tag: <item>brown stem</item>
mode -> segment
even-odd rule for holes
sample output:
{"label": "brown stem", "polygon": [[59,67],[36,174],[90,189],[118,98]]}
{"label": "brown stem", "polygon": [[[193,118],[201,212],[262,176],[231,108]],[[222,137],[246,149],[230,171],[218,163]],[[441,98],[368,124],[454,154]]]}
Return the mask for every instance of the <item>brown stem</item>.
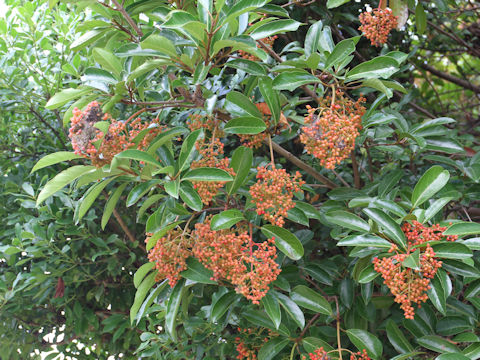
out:
{"label": "brown stem", "polygon": [[270,134],[268,136],[269,141],[269,145],[271,161],[272,170],[275,169],[275,164],[273,150],[272,146],[272,142]]}
{"label": "brown stem", "polygon": [[338,187],[336,184],[327,178],[320,174],[313,168],[282,147],[278,144],[272,141],[272,146],[273,150],[279,154],[298,167],[306,172],[314,178],[331,189]]}
{"label": "brown stem", "polygon": [[[116,10],[120,12],[131,27],[135,30],[137,34],[141,37],[143,36],[143,32],[141,30],[135,22],[126,11],[124,7],[116,0],[112,0],[112,3],[114,3],[116,7],[115,11]],[[136,42],[139,42],[139,38],[138,41]]]}
{"label": "brown stem", "polygon": [[427,64],[421,63],[419,63],[418,66],[430,72],[430,73],[455,84],[472,91],[478,94],[480,94],[480,86],[475,85],[468,81],[443,72]]}
{"label": "brown stem", "polygon": [[361,181],[358,168],[358,164],[356,158],[354,150],[351,152],[352,168],[353,168],[354,182],[355,188],[360,189],[361,187]]}
{"label": "brown stem", "polygon": [[340,334],[340,317],[339,308],[338,299],[335,295],[336,311],[336,321],[337,339],[337,343],[339,356],[339,360],[343,360],[342,355],[342,350]]}

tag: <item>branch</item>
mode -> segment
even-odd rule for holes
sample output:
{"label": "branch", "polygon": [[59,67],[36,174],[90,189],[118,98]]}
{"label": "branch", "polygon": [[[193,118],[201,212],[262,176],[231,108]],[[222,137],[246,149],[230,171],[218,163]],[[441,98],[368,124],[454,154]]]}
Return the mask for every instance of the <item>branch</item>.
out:
{"label": "branch", "polygon": [[432,74],[443,79],[460,86],[464,88],[472,91],[478,94],[480,94],[480,86],[475,85],[466,80],[456,77],[447,73],[445,73],[427,64],[420,63],[418,66],[428,71]]}
{"label": "branch", "polygon": [[112,3],[114,3],[116,7],[116,9],[115,10],[120,12],[129,24],[136,32],[141,38],[143,36],[143,32],[141,30],[126,11],[124,7],[116,0],[112,0]]}
{"label": "branch", "polygon": [[42,117],[33,107],[30,107],[30,111],[47,127],[49,128],[60,141],[64,149],[67,149],[64,139],[61,136],[59,132]]}
{"label": "branch", "polygon": [[333,182],[327,178],[320,174],[313,168],[282,147],[278,144],[272,141],[272,146],[273,150],[301,169],[308,173],[310,175],[317,180],[328,187],[329,189],[333,189],[338,186]]}

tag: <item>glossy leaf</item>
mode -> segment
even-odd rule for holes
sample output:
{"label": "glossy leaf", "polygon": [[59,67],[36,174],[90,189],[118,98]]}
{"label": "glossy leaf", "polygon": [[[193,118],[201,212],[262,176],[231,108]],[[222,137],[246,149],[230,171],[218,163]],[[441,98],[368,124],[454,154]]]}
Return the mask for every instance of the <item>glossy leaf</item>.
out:
{"label": "glossy leaf", "polygon": [[37,162],[33,168],[32,167],[31,173],[32,173],[38,170],[58,163],[75,159],[82,158],[82,156],[76,154],[71,152],[63,151],[59,151],[61,152],[56,152],[45,156]]}
{"label": "glossy leaf", "polygon": [[272,293],[268,293],[261,299],[261,303],[267,314],[274,324],[276,329],[280,326],[281,320],[281,312],[279,303],[276,297],[271,294]]}
{"label": "glossy leaf", "polygon": [[267,129],[264,121],[259,118],[255,117],[238,117],[240,118],[235,118],[231,120],[226,124],[225,123],[224,131],[228,133],[239,134],[257,134],[262,132]]}
{"label": "glossy leaf", "polygon": [[413,191],[411,200],[413,209],[422,204],[429,199],[444,187],[447,183],[450,177],[449,171],[443,169],[443,167],[439,166],[434,166],[425,172],[425,173],[419,180],[416,185]]}
{"label": "glossy leaf", "polygon": [[359,351],[365,349],[370,357],[374,359],[380,359],[383,351],[383,347],[382,344],[378,338],[372,334],[364,330],[358,329],[348,329],[346,331],[347,335],[352,343],[356,346]]}
{"label": "glossy leaf", "polygon": [[288,230],[277,226],[271,225],[264,225],[261,229],[262,233],[268,238],[274,238],[276,247],[281,251],[287,256],[293,260],[299,260],[303,256],[304,252],[303,246],[300,242],[297,237]]}
{"label": "glossy leaf", "polygon": [[385,234],[399,246],[404,249],[406,248],[406,240],[405,235],[398,224],[388,215],[378,209],[373,209],[367,208],[362,211],[366,214],[379,225]]}
{"label": "glossy leaf", "polygon": [[361,232],[367,232],[371,229],[368,223],[358,216],[352,213],[346,211],[340,210],[337,210],[326,213],[326,217],[329,222],[349,229]]}
{"label": "glossy leaf", "polygon": [[216,168],[202,167],[200,168],[196,168],[189,171],[182,177],[182,180],[196,181],[217,182],[226,182],[234,180],[229,173],[222,169]]}
{"label": "glossy leaf", "polygon": [[211,230],[219,230],[228,229],[237,223],[245,219],[242,213],[238,210],[234,209],[230,209],[222,212],[213,216],[211,220]]}
{"label": "glossy leaf", "polygon": [[185,282],[183,279],[180,279],[173,288],[167,303],[165,318],[165,329],[174,341],[177,337],[176,332],[176,324],[177,316],[181,301],[184,293],[185,287],[184,288]]}
{"label": "glossy leaf", "polygon": [[307,287],[303,285],[299,285],[294,288],[290,296],[292,300],[300,306],[313,311],[323,314],[328,315],[332,315],[332,310],[330,305],[328,301],[321,295],[314,290]]}

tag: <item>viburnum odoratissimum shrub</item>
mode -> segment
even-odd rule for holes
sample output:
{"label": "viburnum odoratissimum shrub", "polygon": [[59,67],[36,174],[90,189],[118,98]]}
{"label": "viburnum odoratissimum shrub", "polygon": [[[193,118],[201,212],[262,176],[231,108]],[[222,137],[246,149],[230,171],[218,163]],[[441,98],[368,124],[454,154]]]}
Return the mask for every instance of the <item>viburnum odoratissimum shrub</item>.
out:
{"label": "viburnum odoratissimum shrub", "polygon": [[[412,72],[405,49],[410,40],[395,45],[386,43],[387,35],[396,24],[394,0],[391,10],[377,9],[356,18],[361,4],[344,3],[355,8],[354,16],[326,16],[336,2],[190,1],[104,3],[102,17],[92,22],[93,59],[98,67],[87,71],[88,82],[51,100],[54,105],[81,93],[70,131],[74,153],[60,152],[41,160],[35,170],[69,159],[77,164],[51,179],[38,195],[38,205],[70,183],[79,188],[91,184],[76,206],[75,221],[94,214],[91,204],[104,205],[101,226],[106,226],[112,214],[138,252],[117,260],[138,264],[133,280],[136,290],[127,322],[141,333],[141,344],[135,356],[171,359],[333,359],[381,359],[416,358],[444,351],[470,353],[465,342],[479,340],[465,333],[473,330],[479,304],[478,239],[473,238],[479,225],[468,221],[468,203],[478,187],[471,182],[479,157],[463,158],[463,146],[456,141],[454,120],[443,116],[428,121],[408,109],[419,110],[411,95],[401,98]],[[112,16],[112,28],[121,35],[101,39],[108,16]],[[357,30],[359,26],[374,45],[390,46],[389,51],[368,46]],[[148,234],[144,245],[139,245],[138,234]],[[110,109],[111,116],[102,112],[99,103]],[[95,95],[99,100],[83,108]],[[453,330],[446,323],[462,324]],[[345,27],[336,19],[349,19]]]}

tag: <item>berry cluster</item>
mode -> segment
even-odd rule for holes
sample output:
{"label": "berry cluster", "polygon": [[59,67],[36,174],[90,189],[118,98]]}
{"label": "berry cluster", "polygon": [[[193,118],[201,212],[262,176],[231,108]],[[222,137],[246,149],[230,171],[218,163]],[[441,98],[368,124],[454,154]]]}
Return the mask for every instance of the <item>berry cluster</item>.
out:
{"label": "berry cluster", "polygon": [[234,285],[237,292],[243,295],[257,305],[269,290],[269,284],[275,280],[281,271],[275,260],[277,256],[273,238],[260,243],[254,242],[246,231],[239,233],[231,229],[216,231],[210,229],[210,217],[205,222],[196,224],[193,234],[195,241],[193,249],[193,254],[204,266],[213,271],[213,280],[225,279]]}
{"label": "berry cluster", "polygon": [[284,217],[286,217],[289,210],[296,206],[293,200],[294,193],[301,191],[301,187],[305,182],[301,179],[301,175],[298,171],[293,177],[287,173],[285,169],[275,169],[269,170],[265,167],[258,167],[257,182],[251,186],[249,191],[252,197],[252,202],[255,203],[258,215],[262,215],[264,219],[277,226],[283,227],[284,223]]}
{"label": "berry cluster", "polygon": [[[419,308],[422,302],[425,302],[428,298],[427,292],[430,287],[430,281],[435,275],[437,271],[441,266],[442,262],[435,259],[435,254],[429,242],[442,240],[455,241],[457,237],[453,236],[446,237],[441,234],[447,227],[442,227],[437,224],[429,228],[413,220],[412,224],[406,223],[401,227],[407,238],[407,249],[406,253],[399,253],[397,246],[393,244],[389,252],[391,253],[395,252],[395,255],[380,259],[376,257],[373,261],[375,271],[380,273],[385,283],[395,297],[394,301],[400,304],[400,308],[404,311],[405,318],[410,319],[414,319],[414,309],[412,304],[417,304]],[[416,251],[419,251],[419,265],[417,269],[413,269],[404,265],[405,259]],[[426,245],[415,249],[414,246],[422,244]]]}
{"label": "berry cluster", "polygon": [[[224,152],[224,146],[218,138],[212,138],[209,144],[198,140],[196,144],[197,151],[201,154],[202,158],[192,162],[191,167],[193,169],[201,167],[207,167],[218,168],[224,170],[234,177],[235,173],[234,171],[229,165],[230,162],[229,158],[219,158]],[[193,183],[194,188],[196,189],[202,200],[205,205],[208,205],[217,194],[220,189],[224,186],[226,182],[213,182],[199,181]]]}
{"label": "berry cluster", "polygon": [[370,12],[366,11],[360,14],[359,19],[362,25],[359,28],[370,41],[372,45],[379,47],[386,43],[389,33],[398,26],[397,17],[393,15],[392,10],[387,8],[383,9],[377,8]]}
{"label": "berry cluster", "polygon": [[[218,137],[222,135],[218,127],[218,123],[215,119],[197,114],[198,115],[191,115],[188,123],[189,128],[193,131],[199,129],[204,129],[210,133],[203,140],[197,141],[196,148],[201,156],[200,160],[193,161],[191,165],[192,169],[203,167],[207,167],[218,168],[224,170],[234,177],[235,173],[234,171],[229,165],[230,161],[229,158],[222,157],[224,153],[224,145]],[[217,194],[220,189],[224,186],[226,182],[207,182],[199,181],[192,184],[199,194],[204,204],[208,205]]]}
{"label": "berry cluster", "polygon": [[[101,167],[110,163],[115,155],[129,148],[146,149],[150,143],[163,129],[158,123],[158,119],[148,123],[142,123],[140,117],[133,121],[118,121],[112,118],[108,113],[104,114],[101,109],[100,104],[96,101],[92,101],[83,112],[76,107],[73,111],[73,116],[71,119],[71,126],[69,130],[69,135],[75,153],[90,159],[93,165],[97,167]],[[109,121],[107,133],[103,132],[94,125],[101,121]]]}
{"label": "berry cluster", "polygon": [[[166,278],[169,280],[169,284],[172,288],[180,278],[180,272],[181,272],[187,269],[186,260],[191,254],[191,248],[192,246],[190,234],[186,233],[183,229],[174,229],[166,236],[159,239],[154,247],[149,252],[148,257],[151,262],[155,262],[155,267],[158,271],[156,278],[157,282]],[[145,241],[147,244],[152,234],[147,233],[147,237]]]}
{"label": "berry cluster", "polygon": [[[362,104],[366,100],[362,97],[355,102],[343,96],[343,92],[336,90],[336,96],[330,106],[317,109],[307,105],[307,114],[304,121],[305,126],[301,128],[300,140],[305,146],[306,152],[321,160],[320,164],[328,169],[334,169],[336,165],[349,156],[355,145],[355,140],[358,135],[361,128],[361,118],[365,112],[365,108]],[[325,101],[330,103],[330,98],[326,96]]]}
{"label": "berry cluster", "polygon": [[[236,359],[241,360],[257,360],[257,354],[263,344],[270,339],[262,333],[266,330],[264,329],[260,329],[256,331],[252,328],[246,329],[238,328],[239,335],[235,339],[236,349],[238,353]],[[276,334],[273,334],[269,329],[270,336],[276,336]]]}

